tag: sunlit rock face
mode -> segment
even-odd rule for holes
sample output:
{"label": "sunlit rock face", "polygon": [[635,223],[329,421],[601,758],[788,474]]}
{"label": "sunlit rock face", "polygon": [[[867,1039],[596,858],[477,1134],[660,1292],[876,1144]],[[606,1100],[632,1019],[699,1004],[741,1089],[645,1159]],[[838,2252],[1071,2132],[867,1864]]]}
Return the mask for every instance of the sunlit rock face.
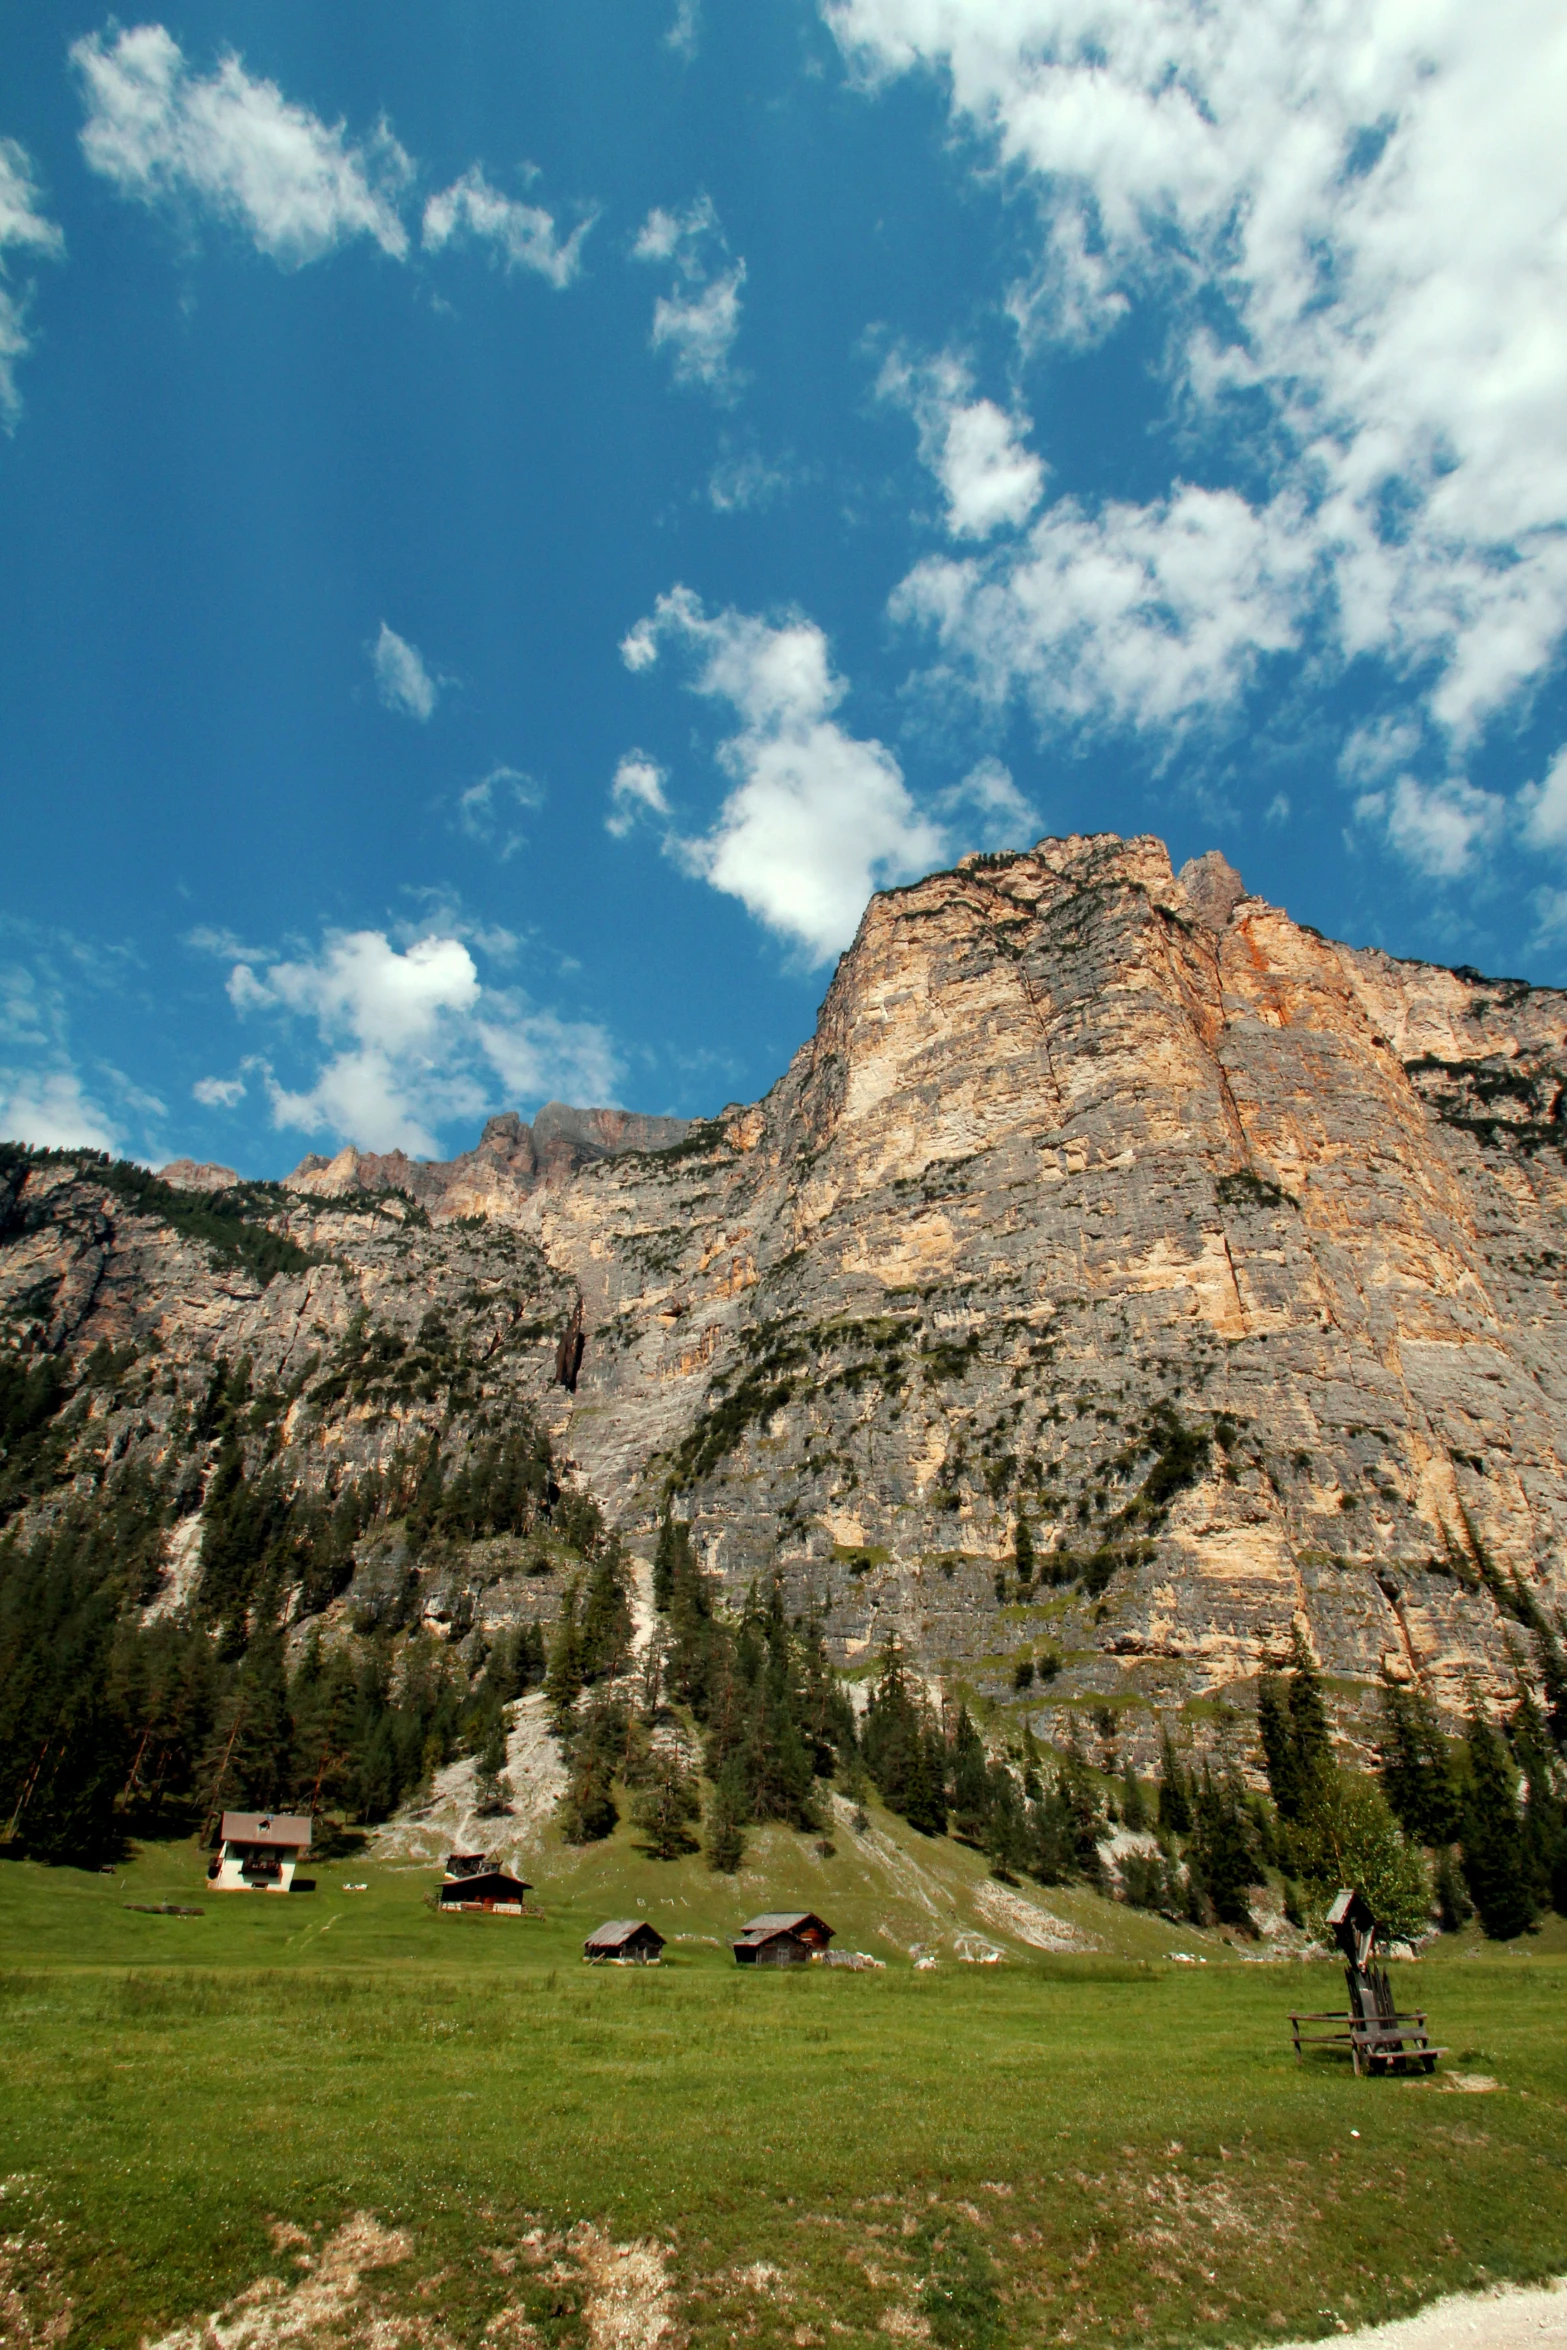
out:
{"label": "sunlit rock face", "polygon": [[[974,861],[873,900],[828,992],[815,1033],[765,1100],[691,1129],[602,1111],[492,1121],[477,1150],[443,1168],[344,1155],[300,1170],[287,1226],[334,1260],[251,1288],[49,1170],[27,1177],[32,1222],[3,1258],[60,1268],[54,1337],[72,1351],[155,1321],[171,1365],[245,1346],[284,1377],[309,1343],[324,1355],[357,1308],[408,1334],[434,1309],[492,1369],[445,1424],[457,1450],[474,1415],[538,1403],[564,1457],[643,1556],[667,1494],[734,1595],[781,1575],[792,1607],[820,1609],[840,1662],[867,1660],[896,1635],[929,1670],[1059,1734],[1072,1707],[1087,1736],[1147,1762],[1165,1715],[1239,1748],[1256,1678],[1306,1630],[1353,1734],[1382,1673],[1420,1682],[1450,1708],[1513,1687],[1532,1615],[1567,1600],[1565,996],[1335,945],[1255,897],[1216,853],[1174,872],[1159,841],[1095,835]],[[307,1477],[335,1450],[366,1458],[443,1417],[439,1396],[312,1414],[306,1390],[286,1432]],[[586,1343],[575,1395],[550,1385],[556,1337],[580,1299]],[[517,1604],[475,1567],[481,1613]],[[1016,1574],[1020,1517],[1037,1560],[1032,1581]],[[378,1215],[346,1209],[390,1184]]]}

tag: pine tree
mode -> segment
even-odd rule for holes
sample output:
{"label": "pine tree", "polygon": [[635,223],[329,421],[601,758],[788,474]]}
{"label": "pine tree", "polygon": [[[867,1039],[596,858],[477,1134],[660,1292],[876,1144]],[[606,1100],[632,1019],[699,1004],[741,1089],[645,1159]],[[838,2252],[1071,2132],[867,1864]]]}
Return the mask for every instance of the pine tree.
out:
{"label": "pine tree", "polygon": [[1513,1939],[1536,1923],[1537,1904],[1517,1797],[1517,1768],[1502,1736],[1475,1708],[1470,1717],[1467,1738],[1469,1778],[1464,1807],[1462,1854],[1464,1878],[1484,1932],[1490,1939]]}
{"label": "pine tree", "polygon": [[1194,1807],[1194,1848],[1206,1895],[1219,1921],[1251,1934],[1256,1930],[1247,1895],[1259,1877],[1247,1816],[1236,1783],[1227,1775],[1216,1780],[1206,1765],[1196,1791]]}
{"label": "pine tree", "polygon": [[577,1618],[581,1586],[575,1581],[567,1591],[558,1617],[544,1682],[545,1692],[558,1723],[569,1712],[584,1684],[582,1645]]}
{"label": "pine tree", "polygon": [[689,1580],[696,1570],[689,1528],[685,1522],[674,1518],[667,1500],[660,1524],[653,1565],[653,1597],[655,1610],[661,1614],[668,1614],[678,1583]]}
{"label": "pine tree", "polygon": [[1282,1820],[1293,1823],[1304,1817],[1332,1767],[1331,1739],[1319,1676],[1299,1627],[1294,1628],[1291,1672],[1285,1681],[1274,1675],[1264,1675],[1259,1688],[1259,1734],[1274,1802]]}
{"label": "pine tree", "polygon": [[960,1705],[953,1733],[950,1762],[951,1822],[954,1833],[964,1841],[982,1847],[985,1841],[990,1791],[983,1743],[964,1705]]}
{"label": "pine tree", "polygon": [[1157,1822],[1160,1829],[1170,1834],[1184,1836],[1192,1831],[1191,1793],[1187,1776],[1176,1755],[1166,1726],[1161,1734],[1161,1761],[1157,1797]]}
{"label": "pine tree", "polygon": [[1019,1586],[1025,1590],[1033,1583],[1035,1570],[1035,1552],[1031,1530],[1025,1512],[1019,1507],[1014,1538],[1014,1568]]}
{"label": "pine tree", "polygon": [[1426,1694],[1385,1680],[1382,1691],[1382,1725],[1378,1748],[1381,1780],[1394,1814],[1407,1834],[1430,1847],[1449,1845],[1460,1833],[1461,1805],[1449,1750],[1434,1705]]}
{"label": "pine tree", "polygon": [[720,1777],[715,1784],[709,1805],[706,1832],[706,1854],[708,1865],[713,1871],[732,1875],[739,1870],[744,1854],[743,1818],[744,1801],[732,1772]]}
{"label": "pine tree", "polygon": [[482,1815],[489,1816],[501,1813],[510,1808],[512,1789],[505,1775],[507,1760],[507,1741],[505,1717],[498,1704],[490,1713],[484,1738],[477,1755],[475,1785],[477,1808]]}
{"label": "pine tree", "polygon": [[690,1823],[701,1816],[701,1801],[696,1782],[676,1751],[666,1748],[654,1757],[648,1782],[632,1804],[632,1818],[644,1838],[644,1849],[653,1857],[669,1861],[697,1849],[697,1839],[690,1831]]}

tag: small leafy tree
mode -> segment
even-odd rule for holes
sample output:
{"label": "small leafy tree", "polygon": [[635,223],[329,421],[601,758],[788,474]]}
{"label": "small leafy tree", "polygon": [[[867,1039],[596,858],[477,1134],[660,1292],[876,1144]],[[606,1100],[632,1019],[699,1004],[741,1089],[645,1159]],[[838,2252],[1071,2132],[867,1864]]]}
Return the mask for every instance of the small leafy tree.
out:
{"label": "small leafy tree", "polygon": [[1362,1892],[1390,1940],[1412,1941],[1429,1926],[1432,1893],[1423,1855],[1402,1836],[1379,1781],[1361,1774],[1336,1769],[1316,1786],[1309,1810],[1294,1828],[1294,1856],[1307,1883],[1308,1908],[1315,1931],[1324,1936],[1323,1914],[1338,1888],[1355,1885]]}

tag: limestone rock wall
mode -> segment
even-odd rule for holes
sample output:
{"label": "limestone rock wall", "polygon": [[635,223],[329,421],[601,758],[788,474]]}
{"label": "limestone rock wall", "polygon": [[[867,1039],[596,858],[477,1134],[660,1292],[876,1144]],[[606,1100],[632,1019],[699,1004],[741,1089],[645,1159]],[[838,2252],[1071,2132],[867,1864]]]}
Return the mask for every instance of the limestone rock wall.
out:
{"label": "limestone rock wall", "polygon": [[[249,1349],[279,1380],[361,1314],[412,1336],[436,1309],[483,1372],[468,1403],[390,1389],[324,1419],[305,1390],[284,1436],[310,1475],[333,1445],[367,1457],[426,1421],[456,1449],[524,1398],[546,1412],[567,1462],[644,1555],[667,1493],[732,1591],[779,1573],[796,1605],[819,1607],[846,1668],[898,1635],[930,1672],[1059,1730],[1064,1707],[1146,1762],[1172,1709],[1205,1741],[1248,1712],[1255,1680],[1306,1629],[1352,1734],[1381,1672],[1419,1680],[1456,1713],[1470,1688],[1500,1696],[1529,1661],[1528,1622],[1567,1602],[1566,996],[1336,945],[1253,896],[1216,855],[1174,873],[1159,841],[1095,836],[980,860],[873,899],[807,1042],[766,1100],[693,1128],[600,1111],[492,1121],[476,1151],[440,1168],[352,1153],[302,1167],[279,1219],[328,1261],[259,1288],[95,1194],[90,1177],[57,1168],[28,1173],[0,1264],[0,1307],[50,1284],[49,1342],[78,1354],[103,1334],[156,1327],[176,1389],[215,1350]],[[575,1396],[549,1385],[554,1337],[580,1303],[587,1345]],[[1022,1517],[1043,1571],[1020,1586],[1014,1562]]]}

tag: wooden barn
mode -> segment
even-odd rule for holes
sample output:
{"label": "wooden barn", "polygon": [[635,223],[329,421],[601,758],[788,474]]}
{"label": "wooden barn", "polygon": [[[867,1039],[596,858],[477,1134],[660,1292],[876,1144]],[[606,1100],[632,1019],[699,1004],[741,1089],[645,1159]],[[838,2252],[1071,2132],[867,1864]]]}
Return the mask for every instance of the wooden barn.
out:
{"label": "wooden barn", "polygon": [[813,1913],[765,1913],[748,1922],[733,1946],[738,1964],[786,1965],[806,1963],[825,1954],[835,1931]]}
{"label": "wooden barn", "polygon": [[502,1871],[484,1854],[453,1854],[448,1857],[439,1894],[440,1911],[481,1911],[507,1915],[522,1915],[526,1891],[531,1890],[529,1883]]}
{"label": "wooden barn", "polygon": [[606,1922],[584,1943],[584,1958],[591,1963],[658,1964],[666,1940],[647,1920],[616,1920]]}
{"label": "wooden barn", "polygon": [[257,1890],[287,1893],[292,1889],[297,1863],[310,1849],[313,1823],[311,1816],[301,1815],[224,1812],[221,1817],[218,1849],[208,1866],[207,1876],[214,1890]]}

